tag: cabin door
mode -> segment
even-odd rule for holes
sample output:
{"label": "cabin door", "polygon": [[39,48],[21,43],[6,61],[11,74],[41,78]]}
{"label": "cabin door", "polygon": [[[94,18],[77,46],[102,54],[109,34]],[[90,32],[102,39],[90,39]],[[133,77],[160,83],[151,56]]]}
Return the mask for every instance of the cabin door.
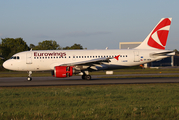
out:
{"label": "cabin door", "polygon": [[140,62],[139,51],[134,51],[134,62]]}

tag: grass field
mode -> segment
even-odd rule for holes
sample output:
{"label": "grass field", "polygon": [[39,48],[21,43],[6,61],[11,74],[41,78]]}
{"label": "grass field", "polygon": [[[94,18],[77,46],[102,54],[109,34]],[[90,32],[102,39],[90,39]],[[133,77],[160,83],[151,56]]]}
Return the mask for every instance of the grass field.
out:
{"label": "grass field", "polygon": [[[132,119],[136,120],[140,119],[155,120],[172,120],[170,119],[179,120],[179,83],[174,83],[168,84],[162,83],[164,84],[132,84],[110,85],[97,85],[75,86],[34,87],[0,87],[0,120],[33,120],[31,119],[38,120],[42,119],[44,120],[55,119],[59,120],[64,119],[111,119],[130,120]],[[139,76],[142,74],[159,74],[155,77],[179,77],[179,68],[175,68],[171,69],[122,69],[114,71],[114,76],[109,77],[121,78],[132,77],[154,77],[149,75]],[[4,72],[0,72],[0,77],[27,77],[27,72],[17,72],[8,71]],[[51,72],[33,72],[33,77],[38,76],[51,76]],[[104,75],[105,73],[103,70],[98,72],[92,72],[91,75]],[[138,76],[128,76],[128,74],[141,74]],[[175,75],[165,75],[165,73],[172,73]],[[125,76],[115,76],[116,75],[127,75]],[[163,75],[159,75],[162,73],[164,73]]]}
{"label": "grass field", "polygon": [[43,87],[7,87],[9,88],[1,87],[0,90],[0,119],[5,120],[10,120],[25,119],[29,120],[33,119],[37,120],[41,119],[45,120],[52,119],[50,120],[57,119],[115,119],[128,120],[132,119],[139,120],[137,119],[160,120],[169,120],[173,119],[175,120],[179,119],[179,84],[135,84],[129,85],[125,84],[119,85],[107,85],[75,86],[65,86]]}

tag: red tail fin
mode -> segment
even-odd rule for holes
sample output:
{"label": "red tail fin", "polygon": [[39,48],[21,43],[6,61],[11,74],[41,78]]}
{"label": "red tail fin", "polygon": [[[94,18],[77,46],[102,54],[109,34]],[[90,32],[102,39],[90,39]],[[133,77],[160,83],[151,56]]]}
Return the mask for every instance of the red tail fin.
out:
{"label": "red tail fin", "polygon": [[166,45],[168,35],[171,23],[171,18],[162,18],[158,24],[156,26],[147,37],[136,49],[160,49],[164,50]]}

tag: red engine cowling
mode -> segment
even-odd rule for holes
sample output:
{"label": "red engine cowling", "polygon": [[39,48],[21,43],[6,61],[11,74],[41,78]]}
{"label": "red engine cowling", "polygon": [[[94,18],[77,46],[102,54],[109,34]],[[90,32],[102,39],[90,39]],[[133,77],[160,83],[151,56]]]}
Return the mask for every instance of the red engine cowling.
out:
{"label": "red engine cowling", "polygon": [[69,77],[73,75],[73,67],[71,66],[56,66],[54,69],[54,77],[63,78],[65,77]]}

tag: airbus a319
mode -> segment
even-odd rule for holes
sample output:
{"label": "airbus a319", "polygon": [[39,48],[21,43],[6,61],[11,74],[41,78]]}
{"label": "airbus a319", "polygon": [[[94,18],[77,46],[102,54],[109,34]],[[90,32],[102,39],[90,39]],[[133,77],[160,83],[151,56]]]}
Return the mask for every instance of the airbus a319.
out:
{"label": "airbus a319", "polygon": [[33,71],[52,71],[52,75],[55,77],[60,78],[70,77],[74,74],[81,74],[83,79],[89,80],[92,78],[88,73],[92,71],[107,70],[111,70],[126,67],[139,65],[166,58],[170,56],[175,55],[175,52],[170,50],[165,50],[165,48],[170,27],[172,18],[162,18],[141,44],[137,47],[133,49],[118,49],[96,50],[34,50],[21,52],[14,55],[8,60],[3,63],[3,67],[10,70],[21,71],[28,71],[28,78],[27,80],[31,81],[32,79],[31,75]]}

